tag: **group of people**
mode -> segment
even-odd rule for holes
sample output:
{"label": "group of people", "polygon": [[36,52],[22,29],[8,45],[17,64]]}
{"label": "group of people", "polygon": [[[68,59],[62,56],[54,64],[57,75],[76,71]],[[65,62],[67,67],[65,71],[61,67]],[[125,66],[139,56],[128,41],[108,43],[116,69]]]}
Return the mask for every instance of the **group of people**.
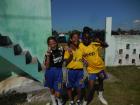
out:
{"label": "group of people", "polygon": [[[44,63],[46,67],[45,74],[45,82],[44,86],[49,88],[51,93],[52,105],[62,105],[65,103],[62,103],[63,99],[62,94],[64,89],[64,84],[67,91],[68,101],[69,105],[88,105],[92,101],[95,91],[97,91],[99,100],[104,104],[106,105],[108,104],[106,100],[104,99],[103,94],[103,82],[107,77],[107,76],[104,70],[105,69],[105,65],[102,56],[102,52],[107,46],[98,36],[93,34],[92,29],[88,27],[84,27],[83,30],[81,37],[78,32],[72,32],[70,36],[69,40],[67,44],[68,48],[64,49],[63,47],[59,46],[56,38],[51,36],[47,40],[48,47],[48,51],[46,52],[45,57]],[[66,77],[65,81],[64,81],[62,68],[64,63],[65,64],[66,70],[65,78]],[[73,94],[74,89],[76,92],[76,100]],[[87,77],[86,79],[84,78]]]}

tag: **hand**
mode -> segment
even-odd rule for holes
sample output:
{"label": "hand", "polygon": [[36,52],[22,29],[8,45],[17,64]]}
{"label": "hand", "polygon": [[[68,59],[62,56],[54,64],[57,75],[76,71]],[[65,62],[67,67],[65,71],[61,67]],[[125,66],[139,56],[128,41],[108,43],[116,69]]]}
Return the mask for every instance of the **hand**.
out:
{"label": "hand", "polygon": [[43,71],[47,70],[46,69],[46,67],[44,63],[42,66]]}
{"label": "hand", "polygon": [[87,67],[88,65],[88,63],[84,58],[82,59],[85,66]]}
{"label": "hand", "polygon": [[46,56],[50,56],[51,52],[47,51],[45,55]]}
{"label": "hand", "polygon": [[51,48],[49,46],[48,49],[45,55],[46,56],[50,56],[51,52]]}
{"label": "hand", "polygon": [[73,55],[72,49],[70,48],[67,49],[70,55]]}

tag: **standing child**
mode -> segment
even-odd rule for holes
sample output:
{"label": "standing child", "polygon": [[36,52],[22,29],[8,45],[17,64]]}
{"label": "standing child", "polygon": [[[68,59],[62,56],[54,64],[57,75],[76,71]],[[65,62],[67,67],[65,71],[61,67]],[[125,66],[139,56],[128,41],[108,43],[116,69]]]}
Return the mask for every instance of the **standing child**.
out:
{"label": "standing child", "polygon": [[104,61],[103,60],[100,55],[100,51],[102,48],[101,44],[98,42],[92,42],[91,31],[91,29],[86,27],[85,29],[84,27],[82,42],[84,42],[80,44],[80,48],[81,48],[84,54],[83,55],[84,58],[87,63],[87,67],[88,79],[88,90],[86,94],[85,102],[82,104],[87,105],[91,102],[91,101],[93,97],[95,90],[95,81],[98,80],[99,84],[98,90],[99,95],[98,96],[100,100],[103,104],[107,105],[107,101],[103,98],[103,81],[106,77],[106,75],[104,71],[105,67]]}
{"label": "standing child", "polygon": [[67,89],[68,96],[70,101],[69,105],[74,105],[74,100],[72,94],[72,89],[76,89],[77,91],[77,99],[76,103],[77,105],[81,105],[81,89],[84,88],[84,83],[83,79],[84,75],[83,67],[82,56],[82,52],[79,48],[79,34],[74,32],[70,35],[70,40],[68,44],[69,46],[69,48],[65,51],[64,58],[66,62],[66,66],[68,71]]}
{"label": "standing child", "polygon": [[62,70],[63,58],[64,52],[63,48],[58,46],[57,40],[53,37],[49,37],[47,41],[48,46],[48,50],[46,54],[45,55],[45,62],[44,62],[46,66],[45,77],[45,86],[49,88],[51,93],[52,104],[55,105],[62,105],[60,100],[60,96],[62,87],[62,76],[63,78],[62,73],[63,75]]}

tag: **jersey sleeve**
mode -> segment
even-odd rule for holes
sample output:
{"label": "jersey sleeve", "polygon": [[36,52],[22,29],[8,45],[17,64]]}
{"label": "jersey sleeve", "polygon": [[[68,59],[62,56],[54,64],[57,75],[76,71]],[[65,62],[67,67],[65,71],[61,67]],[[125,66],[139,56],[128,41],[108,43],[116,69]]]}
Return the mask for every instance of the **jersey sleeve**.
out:
{"label": "jersey sleeve", "polygon": [[68,51],[69,50],[65,50],[64,55],[64,59],[68,59],[70,55]]}
{"label": "jersey sleeve", "polygon": [[82,54],[84,54],[84,47],[83,43],[80,43],[79,45],[80,51],[81,49]]}

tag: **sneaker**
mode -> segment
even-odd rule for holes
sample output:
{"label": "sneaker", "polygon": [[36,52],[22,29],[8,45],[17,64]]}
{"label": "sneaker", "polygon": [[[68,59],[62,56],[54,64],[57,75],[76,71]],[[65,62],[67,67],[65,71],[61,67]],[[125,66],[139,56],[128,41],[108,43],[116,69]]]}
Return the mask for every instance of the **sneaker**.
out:
{"label": "sneaker", "polygon": [[87,105],[87,101],[84,101],[82,105]]}
{"label": "sneaker", "polygon": [[57,105],[57,103],[54,95],[51,95],[52,105]]}
{"label": "sneaker", "polygon": [[99,99],[102,104],[107,105],[108,105],[107,101],[105,100],[103,96],[98,96]]}
{"label": "sneaker", "polygon": [[77,100],[76,105],[82,105],[80,100]]}
{"label": "sneaker", "polygon": [[47,104],[46,102],[46,105],[50,105],[52,104],[48,102]]}
{"label": "sneaker", "polygon": [[75,105],[74,102],[75,101],[70,101],[69,105]]}
{"label": "sneaker", "polygon": [[57,99],[57,105],[62,105],[62,103],[60,99],[58,97]]}

